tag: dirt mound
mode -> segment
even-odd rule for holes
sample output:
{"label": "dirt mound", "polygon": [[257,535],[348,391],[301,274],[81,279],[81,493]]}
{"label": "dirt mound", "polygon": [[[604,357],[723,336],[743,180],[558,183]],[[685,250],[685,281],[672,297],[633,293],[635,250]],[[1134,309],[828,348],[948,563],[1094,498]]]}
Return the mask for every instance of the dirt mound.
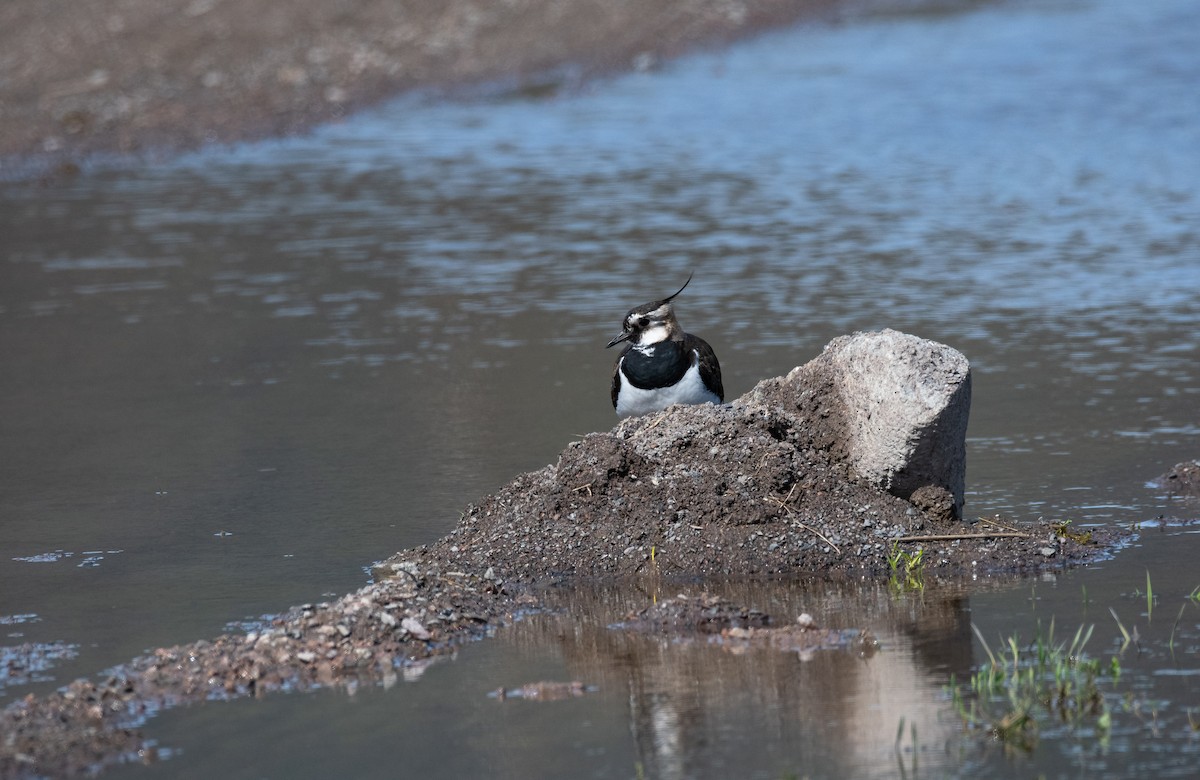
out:
{"label": "dirt mound", "polygon": [[860,479],[853,470],[846,401],[836,391],[829,371],[799,369],[784,378],[766,380],[731,405],[676,407],[657,414],[626,420],[610,432],[592,434],[566,448],[556,464],[524,475],[467,510],[455,531],[435,544],[401,553],[381,567],[381,577],[399,564],[431,562],[528,586],[576,577],[603,578],[648,575],[671,577],[886,573],[896,550],[922,551],[923,566],[947,573],[973,571],[1018,572],[1095,559],[1109,539],[1102,530],[1090,535],[1070,535],[1048,524],[1018,529],[999,524],[970,525],[954,520],[954,497],[936,484],[916,490],[907,501]]}
{"label": "dirt mound", "polygon": [[532,584],[569,576],[604,577],[652,573],[669,576],[776,574],[826,570],[843,562],[877,568],[892,539],[925,527],[927,519],[909,503],[849,481],[847,470],[794,440],[783,422],[730,407],[694,406],[625,422],[612,432],[590,435],[568,447],[556,465],[523,476],[466,512],[456,531],[422,553],[471,570],[491,568],[499,576]]}

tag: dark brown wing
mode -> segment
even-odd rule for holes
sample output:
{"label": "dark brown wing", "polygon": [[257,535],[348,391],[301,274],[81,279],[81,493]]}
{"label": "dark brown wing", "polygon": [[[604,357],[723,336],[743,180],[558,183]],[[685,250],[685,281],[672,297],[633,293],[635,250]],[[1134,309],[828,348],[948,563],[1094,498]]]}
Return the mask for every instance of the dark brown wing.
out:
{"label": "dark brown wing", "polygon": [[711,346],[701,338],[685,332],[684,337],[684,346],[687,351],[695,350],[698,356],[700,376],[705,385],[714,391],[720,399],[724,402],[724,394],[720,368],[718,360]]}

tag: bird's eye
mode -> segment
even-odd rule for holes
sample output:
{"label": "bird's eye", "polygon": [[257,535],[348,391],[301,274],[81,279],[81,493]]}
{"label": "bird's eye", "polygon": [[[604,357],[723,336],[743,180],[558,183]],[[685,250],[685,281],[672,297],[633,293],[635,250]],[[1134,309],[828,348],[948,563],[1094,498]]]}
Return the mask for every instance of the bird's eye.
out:
{"label": "bird's eye", "polygon": [[636,321],[636,325],[641,328],[644,328],[648,323],[648,319],[645,317],[638,317]]}

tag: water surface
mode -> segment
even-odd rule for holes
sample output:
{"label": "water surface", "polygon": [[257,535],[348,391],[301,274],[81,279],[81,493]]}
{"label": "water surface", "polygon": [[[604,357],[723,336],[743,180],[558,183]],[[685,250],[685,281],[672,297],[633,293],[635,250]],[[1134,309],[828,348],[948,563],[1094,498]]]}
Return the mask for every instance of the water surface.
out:
{"label": "water surface", "polygon": [[[36,682],[0,690],[0,702],[96,673],[145,649],[221,633],[227,626],[361,586],[371,561],[447,533],[462,508],[521,472],[550,462],[570,439],[615,423],[607,395],[612,354],[603,349],[628,307],[669,293],[697,272],[678,306],[682,323],[714,344],[730,398],[809,359],[841,333],[890,327],[951,344],[971,359],[975,390],[968,447],[968,514],[1120,525],[1197,514],[1196,507],[1155,494],[1144,482],[1200,451],[1200,227],[1200,60],[1193,45],[1200,9],[1185,0],[1137,4],[1100,1],[1005,3],[796,29],[546,99],[506,93],[452,105],[412,97],[301,139],[205,151],[167,164],[90,170],[68,186],[0,192],[0,529],[0,617],[4,644],[61,642],[74,648]],[[1118,773],[1142,743],[1168,747],[1145,759],[1163,773],[1189,761],[1185,712],[1200,705],[1195,687],[1196,611],[1181,598],[1193,588],[1196,535],[1173,530],[1093,572],[1068,576],[1054,605],[1030,600],[1030,583],[961,595],[949,627],[914,645],[902,624],[873,617],[893,607],[874,588],[844,597],[885,641],[871,660],[838,656],[745,682],[751,698],[704,695],[706,682],[649,681],[646,697],[690,696],[687,714],[722,727],[679,730],[685,776],[728,776],[739,748],[752,739],[762,776],[895,773],[895,723],[902,715],[948,737],[942,685],[980,659],[965,626],[1027,631],[1047,610],[1106,623],[1097,653],[1119,635],[1103,607],[1132,605],[1149,569],[1166,613],[1186,606],[1171,664],[1160,647],[1134,683],[1169,704],[1174,732],[1156,744],[1146,727],[1089,766]],[[238,703],[170,713],[149,726],[180,751],[160,773],[323,775],[314,750],[365,777],[394,769],[395,738],[411,767],[447,776],[496,770],[501,776],[673,776],[660,745],[630,738],[644,713],[679,711],[630,704],[624,677],[609,670],[599,696],[510,713],[482,695],[497,685],[590,672],[604,659],[573,665],[552,639],[487,643],[399,688]],[[1024,773],[1030,766],[938,748],[945,773]],[[822,693],[827,718],[801,716],[816,667],[845,682]],[[1039,771],[1066,772],[1074,759],[1068,738],[1038,752]],[[833,735],[867,734],[861,749],[805,751]],[[698,659],[724,685],[741,678],[727,660]],[[920,647],[945,643],[954,663],[927,663]],[[875,681],[875,698],[861,698],[850,668]]]}

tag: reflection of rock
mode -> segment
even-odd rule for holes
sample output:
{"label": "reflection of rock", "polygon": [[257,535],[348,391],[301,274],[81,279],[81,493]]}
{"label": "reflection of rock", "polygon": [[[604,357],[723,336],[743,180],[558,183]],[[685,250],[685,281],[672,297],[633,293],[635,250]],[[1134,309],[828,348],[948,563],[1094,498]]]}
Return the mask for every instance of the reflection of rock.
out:
{"label": "reflection of rock", "polygon": [[1200,497],[1200,460],[1180,462],[1172,467],[1168,472],[1154,480],[1153,484],[1174,494],[1195,497]]}
{"label": "reflection of rock", "polygon": [[691,596],[681,593],[674,598],[661,601],[631,612],[613,627],[646,633],[675,635],[688,634],[719,635],[730,630],[743,630],[766,627],[770,622],[770,616],[760,610],[737,605],[726,599],[710,594]]}
{"label": "reflection of rock", "polygon": [[596,686],[586,684],[580,681],[561,682],[549,681],[540,681],[525,684],[516,688],[508,689],[500,687],[488,695],[502,700],[516,698],[538,701],[556,701],[571,698],[581,697],[586,694],[598,691]]}
{"label": "reflection of rock", "polygon": [[818,626],[810,614],[802,613],[793,620],[775,618],[759,610],[737,605],[723,598],[709,594],[694,596],[679,594],[675,598],[658,602],[631,613],[612,628],[665,636],[680,641],[696,638],[736,653],[758,648],[797,653],[808,653],[816,650],[854,647],[864,654],[872,652],[877,644],[868,632],[856,629],[836,630]]}
{"label": "reflection of rock", "polygon": [[[921,596],[898,597],[884,585],[811,582],[752,581],[737,583],[705,582],[707,594],[652,595],[624,586],[554,589],[546,593],[548,611],[504,629],[497,640],[535,654],[546,647],[561,651],[570,676],[596,682],[602,691],[627,693],[629,724],[645,776],[663,778],[786,776],[796,773],[798,760],[830,777],[859,777],[877,773],[879,756],[892,756],[900,719],[917,730],[922,744],[939,754],[961,729],[941,692],[949,674],[965,675],[972,669],[971,611],[961,589],[930,586]],[[756,750],[765,743],[788,746],[782,753]],[[757,733],[772,735],[765,741],[754,739]],[[813,614],[812,624],[798,617]],[[865,642],[859,629],[870,629]]]}

